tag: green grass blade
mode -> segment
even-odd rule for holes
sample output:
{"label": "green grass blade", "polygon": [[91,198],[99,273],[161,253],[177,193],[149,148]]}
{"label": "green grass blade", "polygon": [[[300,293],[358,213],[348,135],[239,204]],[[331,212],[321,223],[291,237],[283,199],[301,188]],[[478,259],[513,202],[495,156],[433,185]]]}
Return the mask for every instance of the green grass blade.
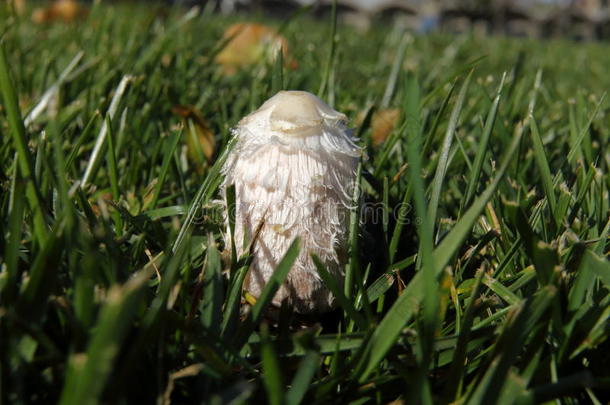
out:
{"label": "green grass blade", "polygon": [[389,290],[394,283],[394,277],[387,273],[385,273],[372,283],[367,289],[368,300],[372,303],[378,299]]}
{"label": "green grass blade", "polygon": [[137,335],[130,349],[123,358],[122,364],[117,367],[118,371],[117,384],[122,384],[129,379],[130,373],[133,373],[137,365],[137,360],[147,349],[155,344],[155,339],[159,330],[168,317],[167,315],[171,308],[168,302],[172,289],[176,287],[176,283],[179,277],[181,268],[184,266],[185,248],[184,249],[169,257],[163,251],[149,261],[142,271],[146,271],[150,272],[156,266],[160,266],[161,279],[157,293],[151,303],[141,320]]}
{"label": "green grass blade", "polygon": [[254,324],[258,323],[263,315],[264,311],[271,302],[277,291],[286,278],[291,268],[299,254],[300,248],[300,242],[297,237],[292,243],[279,263],[273,274],[269,279],[266,284],[252,309],[252,319]]}
{"label": "green grass blade", "polygon": [[[104,123],[96,139],[95,145],[87,164],[85,171],[81,180],[81,187],[85,188],[92,179],[99,163],[102,157],[102,150],[104,146],[108,131],[108,125],[106,120]],[[106,116],[113,120],[118,109],[121,100],[125,93],[126,93],[128,84],[133,80],[131,76],[125,75],[121,80],[116,89]]]}
{"label": "green grass blade", "polygon": [[221,327],[221,331],[223,338],[227,338],[233,331],[239,316],[239,309],[242,292],[243,283],[248,272],[250,263],[249,261],[245,261],[245,264],[237,269],[232,278],[226,297],[223,313],[223,318]]}
{"label": "green grass blade", "polygon": [[548,286],[519,306],[516,312],[504,330],[498,343],[494,360],[480,381],[475,381],[473,387],[477,387],[467,399],[466,404],[486,404],[494,402],[498,399],[503,387],[506,382],[506,377],[510,367],[516,361],[526,339],[533,329],[547,312],[556,294],[556,288]]}
{"label": "green grass blade", "polygon": [[479,297],[482,283],[481,281],[485,274],[483,271],[479,271],[475,280],[475,284],[472,288],[472,292],[467,301],[465,307],[465,311],[462,322],[460,326],[458,339],[454,353],[452,358],[451,365],[444,391],[444,400],[448,403],[455,401],[460,394],[462,385],[466,374],[465,367],[465,363],[467,355],[468,344],[471,335],[476,306],[476,301]]}
{"label": "green grass blade", "polygon": [[276,53],[275,62],[273,67],[271,89],[271,93],[275,94],[280,91],[285,89],[284,84],[284,74],[283,69],[284,71],[283,49],[279,49]]}
{"label": "green grass blade", "polygon": [[512,220],[516,227],[521,237],[527,255],[534,265],[540,283],[543,285],[549,284],[555,275],[555,269],[558,264],[557,249],[541,240],[541,239],[532,228],[521,207],[511,203],[506,203],[507,210],[512,216]]}
{"label": "green grass blade", "polygon": [[[331,19],[331,26],[329,38],[330,38],[330,44],[328,58],[324,70],[322,71],[322,75],[320,87],[317,93],[323,99],[327,98],[325,93],[331,88],[333,87],[330,83],[332,76],[332,71],[334,66],[337,53],[337,45],[338,41],[337,34],[337,5],[336,0],[333,0],[332,4]],[[332,108],[332,103],[330,103],[330,104]]]}
{"label": "green grass blade", "polygon": [[84,51],[79,51],[68,65],[62,72],[54,84],[46,90],[40,100],[27,115],[24,120],[24,125],[27,127],[38,118],[38,117],[48,106],[53,98],[56,97],[58,91],[68,77],[76,67],[84,55]]}
{"label": "green grass blade", "polygon": [[572,164],[579,151],[581,151],[581,145],[589,130],[593,121],[598,115],[601,108],[604,103],[606,93],[604,93],[597,104],[593,112],[589,117],[587,122],[578,134],[578,136],[570,147],[570,151],[567,156],[567,162]]}
{"label": "green grass blade", "polygon": [[418,233],[420,240],[420,249],[423,265],[429,269],[433,268],[432,251],[433,247],[432,236],[432,226],[431,219],[428,215],[426,208],[425,195],[425,186],[421,176],[422,164],[421,152],[422,140],[420,110],[420,90],[416,78],[410,77],[407,81],[407,85],[405,101],[406,121],[406,127],[409,145],[407,152],[408,160],[410,166],[409,171],[409,178],[413,188],[413,198],[415,207],[415,211],[419,218],[421,224],[418,228]]}
{"label": "green grass blade", "polygon": [[34,169],[32,157],[28,148],[25,129],[20,110],[17,95],[9,71],[4,44],[0,43],[0,90],[4,103],[8,120],[9,132],[12,137],[14,147],[16,149],[20,172],[26,181],[26,195],[30,208],[33,213],[34,231],[39,244],[42,245],[47,241],[49,231],[46,224],[44,203],[40,194],[37,180],[34,176]]}
{"label": "green grass blade", "polygon": [[220,175],[221,169],[227,158],[229,152],[236,141],[236,138],[233,138],[211,168],[206,177],[189,206],[186,217],[172,246],[172,251],[176,252],[183,242],[192,225],[195,218],[198,214],[201,207],[204,203],[208,202],[214,192],[220,183],[221,178]]}
{"label": "green grass blade", "polygon": [[100,117],[100,113],[96,111],[91,117],[79,136],[66,160],[66,164],[65,165],[66,169],[72,168],[71,167],[79,152],[81,147],[85,142],[93,130],[98,117]]}
{"label": "green grass blade", "polygon": [[424,156],[428,154],[430,146],[435,138],[436,133],[438,128],[441,123],[450,101],[457,84],[457,81],[453,81],[449,90],[443,99],[443,100],[437,114],[436,115],[433,123],[424,142],[423,151]]}
{"label": "green grass blade", "polygon": [[30,270],[30,277],[28,282],[20,296],[17,305],[17,310],[24,319],[31,320],[38,319],[43,315],[47,302],[49,296],[57,283],[57,269],[61,259],[65,248],[63,220],[59,220],[53,230],[52,234],[46,241],[36,258]]}
{"label": "green grass blade", "polygon": [[206,262],[204,277],[203,298],[201,305],[202,321],[205,328],[220,336],[223,298],[222,269],[220,255],[212,235],[208,235]]}
{"label": "green grass blade", "polygon": [[319,366],[320,356],[316,351],[308,351],[303,358],[292,381],[290,388],[286,394],[286,405],[298,405],[302,402],[306,393],[310,387],[311,382],[316,372],[316,370]]}
{"label": "green grass blade", "polygon": [[318,271],[318,274],[326,286],[333,294],[339,304],[347,314],[349,318],[355,322],[362,331],[367,330],[367,324],[363,317],[357,311],[354,306],[352,301],[347,298],[341,290],[340,286],[336,279],[329,273],[325,266],[315,254],[312,254],[312,259],[314,262]]}
{"label": "green grass blade", "polygon": [[573,395],[578,392],[595,385],[595,379],[589,370],[579,372],[559,379],[554,383],[537,386],[530,389],[519,398],[520,403],[546,403]]}
{"label": "green grass blade", "polygon": [[262,344],[261,351],[261,356],[263,372],[263,380],[267,393],[267,397],[269,405],[280,405],[284,403],[284,391],[283,376],[278,359],[269,336],[268,326],[264,323],[261,327]]}
{"label": "green grass blade", "polygon": [[[106,116],[105,124],[108,129],[107,132],[108,144],[106,161],[107,160],[109,178],[113,201],[117,204],[120,200],[121,195],[119,187],[119,183],[114,136],[111,118]],[[114,218],[116,233],[120,235],[122,228],[122,222],[119,213],[115,212]]]}
{"label": "green grass blade", "polygon": [[144,212],[140,215],[147,217],[152,220],[156,220],[162,218],[185,215],[188,209],[184,206],[180,205],[178,206],[172,206],[150,210]]}
{"label": "green grass blade", "polygon": [[386,108],[389,106],[396,89],[400,72],[404,62],[407,47],[413,38],[405,32],[401,30],[399,33],[400,41],[398,45],[395,58],[388,78],[383,96],[380,103],[380,108]]}
{"label": "green grass blade", "polygon": [[26,204],[25,195],[25,182],[19,174],[19,170],[17,166],[16,158],[12,167],[14,173],[10,191],[10,196],[8,212],[8,226],[9,236],[3,236],[6,240],[5,245],[3,261],[6,266],[6,279],[1,289],[1,293],[0,302],[4,305],[12,304],[17,295],[18,289],[18,276],[19,248],[23,231],[23,218]]}
{"label": "green grass blade", "polygon": [[398,214],[390,242],[389,247],[389,260],[392,264],[396,258],[396,254],[398,250],[401,235],[405,225],[407,224],[408,214],[412,211],[412,207],[409,203],[412,197],[413,188],[410,183],[404,192],[402,200],[399,207]]}
{"label": "green grass blade", "polygon": [[[429,215],[434,227],[436,220],[439,201],[446,173],[450,163],[449,154],[459,121],[465,98],[470,82],[472,75],[472,70],[466,78],[460,90],[449,120],[448,126],[443,141],[434,177],[432,181],[432,190],[428,207]],[[434,134],[430,134],[432,137]]]}
{"label": "green grass blade", "polygon": [[118,354],[124,338],[129,328],[139,304],[142,293],[147,281],[151,275],[151,271],[141,271],[122,286],[114,286],[108,293],[108,297],[102,309],[93,335],[85,353],[76,353],[71,355],[65,383],[59,403],[63,405],[94,404],[100,402],[100,397]]}
{"label": "green grass blade", "polygon": [[497,295],[509,305],[513,305],[518,303],[521,299],[509,289],[497,280],[487,275],[483,279],[483,283],[492,291]]}
{"label": "green grass blade", "polygon": [[344,286],[344,291],[345,295],[348,299],[353,297],[355,293],[354,285],[360,271],[359,253],[358,244],[358,239],[360,223],[360,183],[362,171],[362,163],[360,162],[356,171],[356,176],[354,182],[354,187],[352,197],[351,207],[350,212],[348,240],[349,258],[349,262],[346,268]]}
{"label": "green grass blade", "polygon": [[438,289],[434,259],[432,254],[434,246],[433,241],[433,223],[434,219],[428,211],[425,196],[425,186],[421,175],[422,169],[422,134],[420,96],[420,90],[417,81],[414,77],[408,77],[407,82],[405,104],[408,143],[407,156],[409,167],[409,180],[413,187],[413,199],[415,207],[415,212],[419,219],[419,224],[417,228],[419,240],[419,249],[421,261],[421,268],[418,274],[422,275],[422,286],[424,295],[422,300],[423,308],[423,318],[420,324],[419,333],[422,339],[418,340],[420,350],[418,356],[419,370],[415,375],[416,381],[411,393],[411,398],[421,398],[425,399],[431,396],[427,375],[432,353],[430,343],[437,327],[438,317]]}
{"label": "green grass blade", "polygon": [[236,197],[235,186],[236,185],[232,184],[225,188],[226,220],[228,224],[228,228],[230,240],[229,246],[231,254],[231,270],[233,271],[238,263],[237,254],[237,250],[235,245],[235,241],[234,237],[235,233],[235,225],[237,205],[236,204]]}
{"label": "green grass blade", "polygon": [[286,278],[288,274],[299,254],[300,248],[300,242],[298,238],[293,241],[276,268],[272,276],[270,277],[256,301],[244,323],[241,327],[235,339],[235,347],[242,347],[249,337],[255,326],[259,324],[267,308],[271,303],[277,291]]}
{"label": "green grass blade", "polygon": [[583,262],[583,266],[589,266],[592,270],[595,275],[600,278],[600,279],[606,287],[606,288],[610,290],[610,262],[598,256],[594,253],[588,250],[585,254],[585,258]]}
{"label": "green grass blade", "polygon": [[152,210],[157,207],[157,203],[167,176],[174,153],[182,136],[183,128],[178,131],[174,131],[168,142],[169,142],[169,146],[166,150],[163,160],[160,173],[158,177],[157,183],[155,189],[152,200],[149,206]]}
{"label": "green grass blade", "polygon": [[544,149],[536,121],[534,117],[530,115],[530,125],[535,159],[542,178],[543,188],[552,213],[555,219],[558,223],[562,220],[556,217],[557,213],[556,206],[557,208],[557,202],[554,190],[552,178],[547,158]]}
{"label": "green grass blade", "polygon": [[463,206],[467,206],[470,202],[476,190],[476,187],[479,181],[485,155],[486,155],[489,142],[494,126],[497,115],[499,103],[501,99],[505,81],[506,75],[504,72],[491,107],[488,113],[482,135],[477,146],[477,151],[471,172],[470,173],[466,194],[466,197],[462,200]]}

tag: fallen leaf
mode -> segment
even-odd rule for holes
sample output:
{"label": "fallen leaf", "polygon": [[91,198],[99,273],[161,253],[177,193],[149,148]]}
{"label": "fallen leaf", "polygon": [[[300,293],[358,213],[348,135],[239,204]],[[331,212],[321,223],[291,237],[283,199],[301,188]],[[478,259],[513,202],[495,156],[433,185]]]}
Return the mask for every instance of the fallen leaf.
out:
{"label": "fallen leaf", "polygon": [[296,61],[290,58],[288,50],[287,40],[273,29],[264,25],[255,23],[237,23],[228,27],[225,31],[223,37],[223,41],[230,40],[214,60],[222,67],[223,73],[229,75],[236,73],[238,70],[265,60],[272,60],[281,48],[286,66],[292,69],[296,69]]}
{"label": "fallen leaf", "polygon": [[[384,142],[395,127],[396,124],[400,117],[400,109],[396,108],[388,108],[386,109],[376,110],[373,114],[371,120],[372,137],[373,145],[377,146]],[[361,112],[356,119],[357,124],[361,125],[364,120],[365,112]]]}
{"label": "fallen leaf", "polygon": [[56,0],[47,7],[35,9],[32,14],[32,22],[39,24],[58,22],[68,23],[85,17],[89,11],[75,0]]}
{"label": "fallen leaf", "polygon": [[176,105],[171,109],[174,114],[182,118],[186,129],[187,149],[188,157],[197,164],[198,170],[202,170],[205,163],[211,163],[215,150],[215,141],[214,134],[201,112],[197,108],[193,106]]}

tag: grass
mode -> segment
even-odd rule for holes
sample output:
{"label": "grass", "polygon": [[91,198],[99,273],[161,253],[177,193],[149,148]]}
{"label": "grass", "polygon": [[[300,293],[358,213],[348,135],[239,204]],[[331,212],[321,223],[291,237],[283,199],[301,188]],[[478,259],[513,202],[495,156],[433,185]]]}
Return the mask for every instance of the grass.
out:
{"label": "grass", "polygon": [[[441,35],[413,36],[378,22],[365,34],[331,21],[314,21],[304,12],[281,26],[297,69],[284,68],[282,59],[263,61],[232,76],[224,76],[214,62],[224,27],[240,19],[184,10],[96,4],[85,21],[37,26],[2,9],[0,33],[0,270],[0,400],[4,403],[241,403],[387,403],[398,399],[408,403],[605,403],[610,396],[610,355],[609,169],[610,104],[605,93],[610,87],[608,44]],[[231,146],[231,127],[280,88],[315,91],[354,121],[360,112],[389,107],[401,109],[401,117],[383,144],[373,145],[369,118],[357,130],[367,154],[359,173],[365,206],[352,215],[349,232],[348,282],[343,290],[316,258],[320,276],[337,295],[338,310],[302,320],[285,308],[269,312],[269,303],[299,251],[298,240],[290,248],[271,281],[248,315],[240,316],[241,287],[250,259],[228,255],[216,209],[223,152]],[[177,104],[199,111],[214,134],[214,158],[192,149],[198,121],[175,113]],[[381,216],[365,208],[383,202]]]}

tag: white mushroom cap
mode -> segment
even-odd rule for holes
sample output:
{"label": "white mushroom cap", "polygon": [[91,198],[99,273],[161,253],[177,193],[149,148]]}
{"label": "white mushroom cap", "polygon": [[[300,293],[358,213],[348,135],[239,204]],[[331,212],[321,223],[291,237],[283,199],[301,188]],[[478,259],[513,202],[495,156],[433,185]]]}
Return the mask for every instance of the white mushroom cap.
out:
{"label": "white mushroom cap", "polygon": [[257,124],[273,132],[275,136],[286,137],[300,137],[320,134],[326,126],[344,125],[347,120],[345,115],[334,110],[318,97],[308,92],[302,91],[280,91],[268,100],[257,110],[245,118],[240,124]]}

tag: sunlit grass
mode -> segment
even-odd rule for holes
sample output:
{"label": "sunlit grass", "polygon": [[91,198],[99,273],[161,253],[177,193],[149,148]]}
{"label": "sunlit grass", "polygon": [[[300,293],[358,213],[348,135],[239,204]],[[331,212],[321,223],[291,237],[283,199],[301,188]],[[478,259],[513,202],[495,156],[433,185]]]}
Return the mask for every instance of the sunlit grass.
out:
{"label": "sunlit grass", "polygon": [[[585,44],[460,36],[413,36],[378,21],[365,33],[328,21],[314,21],[305,13],[287,22],[267,21],[289,41],[289,55],[261,61],[229,76],[215,62],[226,26],[244,17],[223,17],[206,10],[170,10],[146,6],[110,6],[99,2],[82,22],[36,25],[0,9],[0,137],[0,346],[1,400],[7,403],[209,403],[248,402],[387,403],[401,398],[407,403],[504,403],[549,401],[604,403],[610,393],[609,353],[610,265],[608,258],[610,160],[609,45],[602,43]],[[285,308],[268,312],[269,303],[299,250],[296,241],[267,288],[248,314],[240,313],[241,286],[248,268],[248,257],[230,257],[217,210],[222,159],[236,122],[281,88],[316,92],[354,122],[359,114],[364,124],[355,130],[366,153],[360,179],[361,201],[381,210],[353,213],[349,234],[348,285],[342,291],[318,261],[319,272],[338,297],[339,309],[329,314],[300,318]],[[374,109],[397,108],[402,112],[383,144],[374,144],[369,126]],[[199,148],[196,142],[204,125],[215,134]]]}

